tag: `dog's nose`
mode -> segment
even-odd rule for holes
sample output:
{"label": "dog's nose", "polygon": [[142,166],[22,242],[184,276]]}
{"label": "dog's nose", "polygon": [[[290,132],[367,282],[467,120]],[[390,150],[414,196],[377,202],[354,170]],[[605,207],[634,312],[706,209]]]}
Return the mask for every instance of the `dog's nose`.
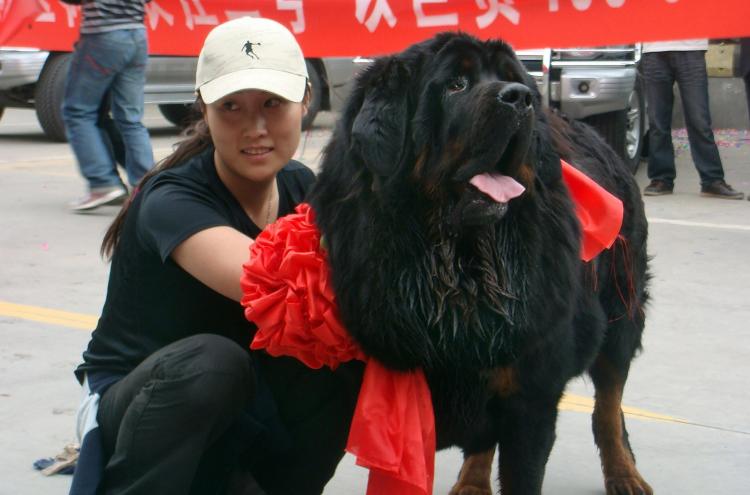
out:
{"label": "dog's nose", "polygon": [[518,110],[524,110],[528,108],[532,105],[532,100],[531,93],[528,87],[519,83],[509,83],[502,87],[498,93],[497,97],[500,102],[514,106]]}

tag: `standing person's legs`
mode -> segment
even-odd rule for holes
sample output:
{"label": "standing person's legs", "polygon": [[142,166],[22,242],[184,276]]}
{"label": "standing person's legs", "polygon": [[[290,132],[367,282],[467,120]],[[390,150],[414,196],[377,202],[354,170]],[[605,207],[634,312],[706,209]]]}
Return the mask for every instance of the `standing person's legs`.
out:
{"label": "standing person's legs", "polygon": [[748,113],[750,117],[750,37],[744,37],[740,39],[740,61],[739,63],[741,75],[744,81]]}
{"label": "standing person's legs", "polygon": [[148,59],[148,47],[146,31],[142,29],[135,29],[121,32],[128,38],[128,43],[132,50],[126,65],[117,75],[112,84],[112,112],[114,120],[122,136],[125,146],[125,166],[130,184],[135,187],[143,175],[151,169],[154,164],[153,153],[149,135],[147,130],[142,123],[144,111],[144,89]]}
{"label": "standing person's legs", "polygon": [[673,92],[674,76],[666,53],[656,52],[652,53],[645,53],[641,61],[641,70],[643,75],[646,98],[648,103],[649,137],[648,176],[651,180],[661,180],[671,186],[676,176],[673,145],[671,135],[671,127],[674,96]]}
{"label": "standing person's legs", "polygon": [[118,175],[110,152],[102,138],[101,131],[97,124],[102,100],[118,69],[117,64],[119,46],[107,42],[103,34],[83,35],[77,44],[66,81],[64,100],[62,111],[68,138],[79,165],[82,174],[88,182],[90,191],[104,191],[116,188],[124,189]]}
{"label": "standing person's legs", "polygon": [[[187,495],[196,479],[200,477],[202,492],[208,485],[219,494],[227,482],[231,465],[217,462],[215,457],[221,454],[221,441],[227,439],[225,434],[254,394],[254,377],[248,352],[233,341],[217,335],[203,334],[180,340],[161,349],[145,360],[123,379],[108,389],[101,398],[98,418],[105,449],[111,456],[105,470],[103,494],[134,494]],[[210,450],[215,455],[204,464],[204,455]],[[204,466],[211,466],[212,472],[200,472]]]}
{"label": "standing person's legs", "polygon": [[672,52],[676,78],[680,91],[691,153],[694,164],[700,175],[701,185],[705,186],[724,179],[724,173],[718,149],[715,142],[711,124],[708,91],[708,81],[704,51],[686,51],[684,52]]}
{"label": "standing person's legs", "polygon": [[105,142],[110,150],[115,162],[124,168],[125,166],[125,149],[122,137],[113,120],[110,114],[111,102],[111,97],[108,92],[104,97],[99,110],[99,118],[97,124],[102,131]]}

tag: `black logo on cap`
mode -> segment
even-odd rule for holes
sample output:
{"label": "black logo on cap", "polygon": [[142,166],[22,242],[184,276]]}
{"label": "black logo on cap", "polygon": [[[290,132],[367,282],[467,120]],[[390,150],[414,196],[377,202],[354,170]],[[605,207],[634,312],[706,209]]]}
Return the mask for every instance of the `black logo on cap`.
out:
{"label": "black logo on cap", "polygon": [[253,50],[253,46],[256,45],[260,47],[261,43],[251,43],[250,41],[246,41],[242,48],[247,56],[257,59],[259,58],[255,52]]}

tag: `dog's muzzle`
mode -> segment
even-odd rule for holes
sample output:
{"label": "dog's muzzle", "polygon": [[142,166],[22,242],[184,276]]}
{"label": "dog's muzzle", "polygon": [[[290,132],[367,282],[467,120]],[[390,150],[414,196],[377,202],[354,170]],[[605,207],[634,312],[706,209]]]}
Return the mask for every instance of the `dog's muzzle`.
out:
{"label": "dog's muzzle", "polygon": [[508,211],[508,203],[524,193],[525,187],[514,178],[526,157],[534,115],[532,94],[527,86],[515,82],[493,82],[482,88],[480,114],[475,116],[469,148],[475,151],[454,176],[454,180],[465,185],[461,196],[450,217],[451,230],[458,232],[463,227],[479,226],[494,223],[502,219]]}

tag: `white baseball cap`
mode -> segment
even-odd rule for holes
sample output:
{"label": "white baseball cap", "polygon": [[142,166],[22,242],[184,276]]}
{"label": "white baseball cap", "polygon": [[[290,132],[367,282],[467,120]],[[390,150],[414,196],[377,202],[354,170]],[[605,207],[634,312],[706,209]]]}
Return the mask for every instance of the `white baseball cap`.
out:
{"label": "white baseball cap", "polygon": [[304,96],[308,77],[304,56],[293,34],[278,22],[269,19],[253,17],[240,17],[219,25],[210,31],[206,38],[198,59],[196,75],[196,88],[205,103],[209,104],[231,93],[248,89],[258,89],[273,93],[293,102],[301,102]]}

